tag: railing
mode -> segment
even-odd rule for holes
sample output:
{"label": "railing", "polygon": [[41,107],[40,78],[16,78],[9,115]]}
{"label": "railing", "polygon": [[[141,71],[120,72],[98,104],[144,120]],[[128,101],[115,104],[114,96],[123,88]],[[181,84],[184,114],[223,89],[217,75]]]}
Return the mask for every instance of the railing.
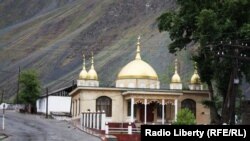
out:
{"label": "railing", "polygon": [[106,115],[104,111],[100,112],[101,111],[96,112],[92,112],[88,111],[89,112],[83,112],[81,115],[80,124],[81,122],[81,127],[93,128],[94,129],[101,130],[105,130],[105,125]]}
{"label": "railing", "polygon": [[82,112],[81,114],[80,123],[82,128],[85,127],[98,130],[105,130],[105,134],[116,133],[125,134],[140,133],[140,128],[132,128],[132,127],[131,123],[129,123],[127,128],[110,128],[107,122],[105,122],[106,120],[106,115],[104,111],[100,112],[101,111],[96,112],[92,112],[88,111],[89,112]]}
{"label": "railing", "polygon": [[106,122],[105,129],[105,134],[116,133],[125,134],[140,133],[140,131],[141,133],[140,128],[132,128],[132,126],[130,122],[127,128],[109,128],[108,122],[107,124]]}

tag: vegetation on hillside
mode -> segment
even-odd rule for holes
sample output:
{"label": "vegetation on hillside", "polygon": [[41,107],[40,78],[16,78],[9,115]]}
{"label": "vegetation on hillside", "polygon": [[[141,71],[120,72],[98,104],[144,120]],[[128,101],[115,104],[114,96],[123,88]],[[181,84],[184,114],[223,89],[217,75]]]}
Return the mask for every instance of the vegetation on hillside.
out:
{"label": "vegetation on hillside", "polygon": [[[3,16],[1,21],[7,22],[0,29],[0,88],[5,87],[6,91],[6,98],[16,95],[18,67],[20,66],[22,70],[30,68],[35,68],[40,74],[42,88],[49,87],[49,91],[71,85],[73,81],[77,79],[79,75],[82,63],[82,52],[86,57],[86,68],[89,69],[90,54],[93,50],[95,57],[95,65],[100,81],[100,85],[105,86],[114,86],[117,74],[123,66],[133,59],[135,54],[137,36],[140,34],[142,37],[141,43],[142,47],[142,58],[154,67],[159,75],[167,74],[169,79],[174,74],[170,71],[169,67],[173,67],[172,61],[174,56],[167,53],[165,46],[171,40],[164,38],[169,35],[167,33],[159,34],[155,21],[155,17],[159,16],[165,9],[170,9],[175,6],[173,1],[169,0],[155,0],[151,1],[145,0],[136,1],[132,0],[123,1],[109,0],[102,1],[96,0],[62,0],[66,3],[60,3],[63,1],[37,0],[33,0],[29,2],[11,0],[9,1],[0,1],[0,11],[10,14],[12,20],[8,21],[7,17]],[[192,71],[193,67],[185,66],[181,64],[184,68],[180,70],[183,73],[187,71]],[[161,82],[161,88],[168,88],[169,80]],[[164,63],[158,64],[160,58]],[[187,81],[191,76],[182,79]],[[6,8],[7,5],[14,8]],[[14,15],[13,13],[20,13]]]}

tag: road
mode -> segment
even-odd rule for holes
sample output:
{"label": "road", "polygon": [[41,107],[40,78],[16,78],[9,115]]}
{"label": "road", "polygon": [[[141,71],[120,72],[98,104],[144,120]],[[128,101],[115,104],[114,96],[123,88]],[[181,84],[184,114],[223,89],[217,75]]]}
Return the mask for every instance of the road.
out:
{"label": "road", "polygon": [[52,119],[45,119],[44,116],[27,114],[20,113],[13,111],[8,111],[8,109],[5,113],[5,130],[2,130],[2,111],[0,111],[0,123],[1,127],[0,132],[8,135],[8,138],[4,139],[4,141],[100,141],[100,139],[96,137],[90,135],[86,133],[81,131],[70,124],[69,122],[65,121],[60,121]]}

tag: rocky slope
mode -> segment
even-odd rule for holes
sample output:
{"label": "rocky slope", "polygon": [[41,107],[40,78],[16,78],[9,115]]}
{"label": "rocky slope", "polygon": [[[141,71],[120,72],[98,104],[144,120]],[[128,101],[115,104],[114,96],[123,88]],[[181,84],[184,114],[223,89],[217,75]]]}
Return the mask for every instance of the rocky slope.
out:
{"label": "rocky slope", "polygon": [[[157,27],[156,18],[164,11],[175,8],[174,0],[104,0],[106,1],[98,0],[31,0],[28,2],[24,0],[10,0],[6,1],[0,0],[0,15],[1,19],[0,24],[0,88],[6,91],[6,98],[16,95],[18,67],[21,66],[21,71],[30,68],[36,69],[39,73],[41,81],[43,87],[47,87],[52,90],[62,87],[71,85],[73,80],[76,80],[81,69],[82,59],[82,52],[87,56],[87,66],[88,70],[92,50],[95,55],[95,67],[98,73],[101,86],[114,86],[116,76],[122,67],[134,58],[135,54],[135,46],[138,34],[142,36],[141,45],[142,43],[142,58],[153,66],[160,78],[162,88],[168,88],[169,82],[173,72],[173,61],[175,56],[168,53],[167,47],[170,42],[167,33],[159,33]],[[177,55],[180,61],[180,71],[185,87],[187,88],[189,80],[193,72],[193,63],[189,60],[191,49],[189,49],[185,52],[179,52]]]}

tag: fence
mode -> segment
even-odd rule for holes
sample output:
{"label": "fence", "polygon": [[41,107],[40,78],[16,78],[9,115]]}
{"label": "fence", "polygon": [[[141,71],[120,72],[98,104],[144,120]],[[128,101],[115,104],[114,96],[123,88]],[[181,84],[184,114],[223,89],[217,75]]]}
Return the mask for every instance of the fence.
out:
{"label": "fence", "polygon": [[127,127],[128,128],[121,127],[123,128],[117,128],[109,127],[109,125],[106,121],[106,115],[104,111],[100,112],[101,111],[96,112],[92,112],[88,111],[89,112],[82,112],[81,114],[80,123],[82,128],[85,127],[94,129],[98,130],[102,130],[105,131],[105,134],[113,133],[116,134],[125,134],[140,133],[140,129],[138,128],[133,128],[130,122]]}
{"label": "fence", "polygon": [[105,134],[111,134],[109,133],[114,134],[129,134],[136,133],[140,133],[140,129],[138,128],[133,128],[131,124],[132,123],[129,123],[127,128],[110,128],[107,122],[105,125]]}
{"label": "fence", "polygon": [[104,111],[101,112],[99,111],[97,112],[83,112],[81,115],[80,124],[81,122],[81,127],[93,128],[94,129],[101,130],[105,130],[105,127],[106,115]]}

